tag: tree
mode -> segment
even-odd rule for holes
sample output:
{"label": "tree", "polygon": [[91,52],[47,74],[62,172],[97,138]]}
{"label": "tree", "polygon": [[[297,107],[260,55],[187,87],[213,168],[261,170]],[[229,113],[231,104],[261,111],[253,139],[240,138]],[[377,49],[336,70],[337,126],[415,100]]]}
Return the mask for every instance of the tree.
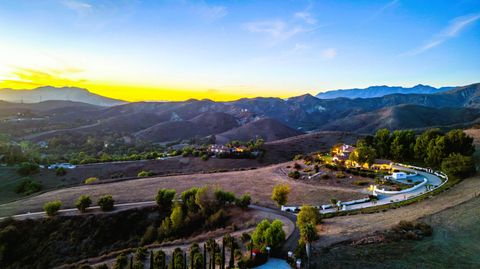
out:
{"label": "tree", "polygon": [[391,147],[390,149],[392,158],[397,161],[404,161],[411,160],[414,155],[415,133],[410,130],[398,130],[393,132],[392,139]]}
{"label": "tree", "polygon": [[109,211],[113,209],[114,205],[114,200],[112,196],[110,195],[105,195],[101,197],[100,197],[98,201],[97,202],[98,206],[100,207],[102,211]]}
{"label": "tree", "polygon": [[258,224],[252,235],[252,238],[254,246],[255,247],[263,252],[265,251],[267,246],[269,246],[272,248],[276,248],[280,246],[285,240],[285,233],[283,230],[283,223],[279,220],[275,220],[271,223],[265,219]]}
{"label": "tree", "polygon": [[291,189],[289,185],[285,184],[280,184],[282,185],[276,185],[273,190],[272,193],[271,199],[276,202],[278,206],[282,206],[286,204],[288,200],[288,196],[290,192]]}
{"label": "tree", "polygon": [[179,231],[182,227],[184,223],[184,215],[183,210],[181,205],[177,204],[173,209],[171,214],[170,217],[170,218],[172,225],[171,227],[173,231]]}
{"label": "tree", "polygon": [[442,171],[446,173],[449,177],[458,178],[462,179],[470,176],[474,175],[476,171],[475,164],[473,158],[469,156],[465,156],[458,153],[453,153],[448,157],[443,160],[441,166]]}
{"label": "tree", "polygon": [[473,144],[473,138],[468,136],[460,129],[455,129],[457,130],[452,130],[445,134],[446,150],[446,154],[447,156],[453,153],[458,153],[465,156],[471,156],[475,152],[475,148]]}
{"label": "tree", "polygon": [[428,129],[419,136],[416,139],[416,141],[414,147],[414,152],[416,160],[425,161],[426,157],[427,157],[428,147],[431,141],[442,135],[442,134],[439,129]]}
{"label": "tree", "polygon": [[250,194],[247,193],[243,195],[235,201],[236,205],[237,206],[243,209],[247,209],[251,203],[251,198]]}
{"label": "tree", "polygon": [[389,130],[384,128],[385,129],[379,129],[375,134],[374,138],[374,142],[375,148],[379,158],[389,158],[390,156],[391,139],[391,135]]}
{"label": "tree", "polygon": [[156,202],[158,206],[159,206],[161,210],[170,211],[172,207],[173,203],[173,200],[176,194],[176,191],[172,189],[160,189],[155,197]]}
{"label": "tree", "polygon": [[166,265],[166,255],[164,251],[160,250],[155,252],[154,253],[154,268],[152,269],[164,269]]}
{"label": "tree", "polygon": [[219,204],[217,199],[216,199],[214,191],[210,188],[206,186],[199,189],[198,190],[196,194],[196,200],[195,198],[196,203],[200,208],[200,209],[204,215],[205,216],[210,215],[214,212],[216,212],[219,208]]}
{"label": "tree", "polygon": [[92,203],[92,202],[89,196],[85,195],[83,195],[79,197],[79,198],[76,202],[76,207],[79,211],[83,213],[87,211],[86,210]]}
{"label": "tree", "polygon": [[427,152],[425,162],[428,165],[432,167],[438,167],[441,163],[444,157],[446,157],[446,146],[445,137],[443,136],[439,136],[435,139],[430,141],[430,142],[427,148]]}
{"label": "tree", "polygon": [[45,203],[43,208],[44,208],[45,213],[49,216],[53,216],[58,212],[62,205],[62,202],[58,200],[57,201],[53,201]]}
{"label": "tree", "polygon": [[193,187],[181,193],[181,197],[185,211],[187,212],[196,213],[200,209],[199,207],[196,203],[196,195],[199,188],[195,187]]}
{"label": "tree", "polygon": [[126,267],[128,263],[128,260],[127,256],[123,253],[116,257],[116,260],[113,266],[114,269],[122,269]]}
{"label": "tree", "polygon": [[320,223],[321,219],[321,217],[318,209],[312,206],[308,205],[303,205],[300,209],[300,211],[297,217],[297,221],[296,222],[298,227],[302,227],[307,224],[309,223],[313,225]]}
{"label": "tree", "polygon": [[372,164],[376,158],[376,152],[374,148],[370,146],[365,145],[361,145],[357,147],[356,147],[355,151],[351,154],[350,153],[349,159],[356,162],[361,165],[365,163]]}
{"label": "tree", "polygon": [[39,167],[37,164],[28,162],[25,162],[21,163],[17,171],[20,175],[25,176],[34,174],[39,172]]}
{"label": "tree", "polygon": [[236,198],[234,193],[221,190],[222,189],[216,189],[215,192],[215,197],[217,200],[219,205],[223,207],[228,203],[232,203],[235,202]]}

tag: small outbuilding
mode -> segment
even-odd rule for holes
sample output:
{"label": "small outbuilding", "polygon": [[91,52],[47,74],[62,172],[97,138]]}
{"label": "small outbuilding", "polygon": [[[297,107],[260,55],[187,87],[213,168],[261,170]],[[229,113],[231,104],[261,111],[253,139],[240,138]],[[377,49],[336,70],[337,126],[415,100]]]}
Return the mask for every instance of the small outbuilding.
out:
{"label": "small outbuilding", "polygon": [[400,179],[405,179],[407,178],[407,174],[404,172],[395,172],[392,174],[392,178],[397,180]]}

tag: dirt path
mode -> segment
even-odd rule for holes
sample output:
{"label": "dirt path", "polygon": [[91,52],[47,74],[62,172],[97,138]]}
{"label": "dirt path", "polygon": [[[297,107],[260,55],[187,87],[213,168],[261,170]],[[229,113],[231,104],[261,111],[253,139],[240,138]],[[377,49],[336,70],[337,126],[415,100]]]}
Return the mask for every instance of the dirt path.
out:
{"label": "dirt path", "polygon": [[197,174],[159,177],[145,178],[102,184],[84,185],[47,192],[36,196],[6,204],[0,205],[0,216],[6,216],[30,212],[41,211],[45,202],[56,200],[61,200],[64,208],[72,208],[80,195],[90,195],[94,202],[102,195],[107,194],[112,195],[117,203],[123,203],[140,202],[152,200],[159,188],[171,188],[176,189],[178,193],[192,187],[207,186],[220,187],[225,190],[232,191],[238,195],[245,193],[250,193],[254,204],[270,207],[275,207],[270,198],[273,187],[278,184],[288,183],[292,189],[289,199],[289,204],[320,204],[327,203],[332,198],[343,200],[351,200],[365,197],[361,188],[342,188],[318,185],[313,185],[299,181],[292,180],[280,172],[279,168],[288,164],[279,164],[253,170],[208,174]]}
{"label": "dirt path", "polygon": [[480,176],[475,176],[464,180],[452,188],[433,197],[408,206],[395,209],[391,209],[385,212],[370,214],[362,214],[325,219],[323,224],[318,227],[320,231],[320,240],[315,244],[315,248],[324,247],[347,240],[358,239],[373,232],[387,229],[396,224],[401,220],[405,220],[412,221],[441,211],[467,201],[480,194]]}

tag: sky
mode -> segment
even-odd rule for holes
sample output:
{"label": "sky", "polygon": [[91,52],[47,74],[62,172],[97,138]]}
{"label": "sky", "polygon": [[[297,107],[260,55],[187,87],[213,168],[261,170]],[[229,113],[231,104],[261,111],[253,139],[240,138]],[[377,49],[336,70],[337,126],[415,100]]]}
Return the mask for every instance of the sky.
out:
{"label": "sky", "polygon": [[133,101],[202,99],[225,100],[259,96],[286,97],[337,89],[368,87],[374,85],[388,85],[411,86],[421,83],[438,87],[464,85],[480,82],[480,0],[433,0],[429,1],[407,0],[258,0],[205,1],[175,0],[0,0],[0,88],[29,89],[41,86],[77,86],[110,97]]}

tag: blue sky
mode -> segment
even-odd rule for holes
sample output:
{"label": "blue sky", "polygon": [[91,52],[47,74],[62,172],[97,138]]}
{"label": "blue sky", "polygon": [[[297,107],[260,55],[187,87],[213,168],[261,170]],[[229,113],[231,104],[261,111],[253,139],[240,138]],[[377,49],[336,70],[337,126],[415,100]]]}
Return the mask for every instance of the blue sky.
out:
{"label": "blue sky", "polygon": [[191,97],[225,100],[246,96],[277,96],[284,97],[341,88],[364,87],[383,84],[409,86],[421,83],[435,86],[462,85],[480,81],[480,1],[409,1],[405,0],[349,1],[185,1],[107,0],[103,1],[83,0],[0,0],[0,87],[25,88],[49,84],[57,86],[80,86],[105,95],[132,100],[179,100]]}

